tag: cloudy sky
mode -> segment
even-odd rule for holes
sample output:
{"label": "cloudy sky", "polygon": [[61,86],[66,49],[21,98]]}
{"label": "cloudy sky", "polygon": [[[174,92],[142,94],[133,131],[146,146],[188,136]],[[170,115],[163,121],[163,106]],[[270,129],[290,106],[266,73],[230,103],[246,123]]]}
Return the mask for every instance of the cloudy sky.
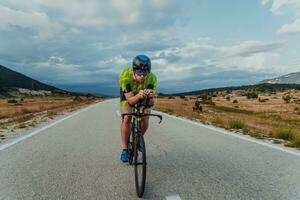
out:
{"label": "cloudy sky", "polygon": [[193,0],[187,1],[171,0],[32,0],[0,0],[0,64],[49,84],[69,89],[75,89],[110,94],[118,94],[118,75],[122,69],[131,65],[132,58],[136,55],[142,53],[149,55],[152,60],[152,68],[159,81],[158,92],[176,92],[235,85],[254,84],[263,79],[298,71],[300,70],[300,0],[253,0],[249,1],[233,0]]}

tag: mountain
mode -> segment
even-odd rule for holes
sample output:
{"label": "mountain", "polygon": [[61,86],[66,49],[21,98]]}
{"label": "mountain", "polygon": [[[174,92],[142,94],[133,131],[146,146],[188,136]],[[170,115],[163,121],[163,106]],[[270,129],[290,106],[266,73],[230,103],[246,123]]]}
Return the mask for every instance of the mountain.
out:
{"label": "mountain", "polygon": [[[18,72],[12,70],[1,65],[0,66],[0,95],[7,96],[4,94],[7,94],[12,91],[17,92],[15,91],[20,92],[19,88],[23,88],[20,93],[24,92],[33,91],[48,91],[47,95],[49,92],[57,94],[68,94],[69,92],[60,89],[43,83],[33,79]],[[39,93],[34,93],[37,94]]]}
{"label": "mountain", "polygon": [[120,89],[117,84],[109,84],[91,83],[82,83],[78,84],[74,83],[76,84],[58,84],[54,85],[65,90],[75,92],[88,93],[92,94],[96,96],[103,97],[114,97],[119,95]]}
{"label": "mountain", "polygon": [[217,88],[211,88],[207,89],[199,90],[194,91],[177,93],[169,94],[162,94],[160,95],[171,96],[191,95],[196,95],[218,92],[229,92],[229,93],[233,90],[242,90],[249,91],[266,92],[283,91],[291,89],[295,89],[300,91],[300,84],[277,84],[263,83],[261,84],[252,85],[236,86],[227,87]]}
{"label": "mountain", "polygon": [[297,73],[292,73],[278,77],[271,79],[264,80],[258,83],[262,83],[279,84],[300,84],[300,72],[295,72]]}

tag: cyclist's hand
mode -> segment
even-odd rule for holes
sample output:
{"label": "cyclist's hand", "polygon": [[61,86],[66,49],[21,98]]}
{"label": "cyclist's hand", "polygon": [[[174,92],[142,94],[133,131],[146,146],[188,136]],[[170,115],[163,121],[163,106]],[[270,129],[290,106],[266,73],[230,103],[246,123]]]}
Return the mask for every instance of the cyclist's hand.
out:
{"label": "cyclist's hand", "polygon": [[154,96],[154,91],[151,89],[147,89],[147,95],[149,98],[153,98]]}
{"label": "cyclist's hand", "polygon": [[138,94],[138,95],[140,99],[145,99],[143,98],[147,97],[147,94],[145,90],[140,90]]}

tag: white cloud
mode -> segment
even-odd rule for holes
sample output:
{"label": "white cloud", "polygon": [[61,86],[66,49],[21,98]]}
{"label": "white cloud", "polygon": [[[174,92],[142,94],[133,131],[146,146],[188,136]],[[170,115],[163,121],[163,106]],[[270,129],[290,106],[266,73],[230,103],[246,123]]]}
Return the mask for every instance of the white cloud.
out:
{"label": "white cloud", "polygon": [[[295,33],[300,33],[300,1],[298,0],[272,0],[271,12],[276,15],[283,15],[288,13],[292,13],[296,19],[295,18],[294,22],[285,24],[281,26],[281,27],[277,32],[278,34]],[[266,5],[269,1],[270,0],[262,0],[262,5]]]}
{"label": "white cloud", "polygon": [[65,63],[65,58],[58,56],[50,56],[47,62],[47,63],[52,64],[61,64]]}
{"label": "white cloud", "polygon": [[270,0],[262,0],[261,4],[262,2],[262,5],[266,5],[269,1]]}
{"label": "white cloud", "polygon": [[52,83],[53,82],[57,84],[64,83],[64,84],[73,83],[75,82],[79,84],[82,83],[86,83],[98,81],[99,83],[99,79],[95,78],[92,78],[92,76],[95,72],[91,71],[87,71],[83,70],[82,66],[70,63],[67,63],[64,59],[64,58],[57,56],[52,56],[46,61],[42,62],[32,63],[32,66],[34,70],[32,70],[33,76],[38,76],[40,80],[44,80],[43,81]]}
{"label": "white cloud", "polygon": [[57,26],[55,27],[55,25],[51,23],[46,13],[34,11],[26,12],[19,10],[12,9],[7,7],[3,6],[0,5],[0,19],[1,17],[0,25],[0,29],[4,29],[15,26],[25,28],[30,28],[36,30],[38,33],[37,37],[41,39],[45,39],[49,37],[52,33],[54,31],[50,29],[55,28],[57,28]]}
{"label": "white cloud", "polygon": [[161,0],[163,1],[153,0],[146,1],[140,0],[101,0],[103,1],[93,0],[86,1],[78,0],[65,0],[58,3],[58,2],[50,0],[35,0],[31,1],[13,0],[5,3],[9,5],[24,10],[43,10],[52,13],[57,13],[57,20],[72,26],[87,27],[99,29],[124,25],[134,25],[145,22],[158,23],[167,19],[171,18],[174,14],[167,12],[169,9],[174,7],[174,0]]}
{"label": "white cloud", "polygon": [[39,74],[43,75],[43,79],[58,77],[61,83],[64,78],[68,81],[72,80],[76,82],[88,79],[72,78],[73,74],[76,78],[80,71],[91,71],[93,75],[99,73],[98,81],[104,79],[107,74],[114,75],[119,72],[121,68],[130,64],[132,57],[143,51],[165,48],[173,43],[168,41],[173,39],[174,32],[170,31],[176,20],[180,17],[177,6],[173,0],[96,0],[64,0],[59,2],[51,0],[33,0],[29,1],[17,0],[2,0],[0,4],[0,42],[2,47],[0,50],[0,60],[2,64],[6,63],[9,66],[14,66],[25,71],[35,65],[35,69],[27,75],[34,74]]}
{"label": "white cloud", "polygon": [[291,33],[300,33],[300,18],[294,21],[294,22],[290,24],[286,24],[281,27],[277,32],[278,34]]}
{"label": "white cloud", "polygon": [[250,41],[243,41],[238,44],[229,46],[217,46],[209,44],[203,44],[198,41],[189,43],[177,48],[169,48],[161,51],[153,52],[149,52],[153,59],[153,69],[157,72],[160,79],[165,81],[183,79],[190,77],[195,77],[200,76],[194,72],[205,73],[212,73],[226,71],[234,71],[238,70],[243,71],[246,73],[252,72],[257,73],[269,73],[282,72],[282,68],[277,63],[279,59],[279,53],[273,52],[285,44],[281,42],[272,42]]}

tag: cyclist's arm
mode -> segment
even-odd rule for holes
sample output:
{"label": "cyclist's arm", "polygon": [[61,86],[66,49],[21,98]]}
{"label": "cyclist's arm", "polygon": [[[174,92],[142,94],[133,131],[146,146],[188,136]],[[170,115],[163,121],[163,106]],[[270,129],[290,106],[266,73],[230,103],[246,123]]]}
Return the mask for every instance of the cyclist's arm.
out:
{"label": "cyclist's arm", "polygon": [[149,100],[148,101],[148,106],[153,106],[154,104],[154,93],[153,89],[147,89],[147,94],[149,95],[147,95]]}
{"label": "cyclist's arm", "polygon": [[148,106],[153,106],[154,104],[154,98],[149,98]]}
{"label": "cyclist's arm", "polygon": [[131,105],[133,105],[137,103],[142,99],[143,99],[143,97],[140,91],[138,94],[134,95],[134,93],[132,92],[128,92],[124,94],[128,103]]}

